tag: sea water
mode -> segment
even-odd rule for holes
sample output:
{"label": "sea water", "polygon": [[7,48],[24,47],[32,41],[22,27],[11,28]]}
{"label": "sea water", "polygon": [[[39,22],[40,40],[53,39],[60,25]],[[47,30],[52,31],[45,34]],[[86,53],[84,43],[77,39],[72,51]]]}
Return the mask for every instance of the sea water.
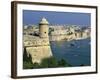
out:
{"label": "sea water", "polygon": [[66,60],[66,62],[67,62],[73,66],[79,66],[83,65],[86,66],[90,66],[91,64],[91,48],[90,39],[89,38],[87,39],[76,40],[70,41],[52,41],[50,42],[51,46],[52,52],[55,58],[56,56],[57,60],[61,60],[62,59]]}

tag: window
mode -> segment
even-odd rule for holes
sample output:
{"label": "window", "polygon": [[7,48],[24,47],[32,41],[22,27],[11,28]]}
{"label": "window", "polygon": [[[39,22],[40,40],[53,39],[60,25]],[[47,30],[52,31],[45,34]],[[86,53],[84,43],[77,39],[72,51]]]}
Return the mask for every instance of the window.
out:
{"label": "window", "polygon": [[45,34],[47,33],[45,32],[44,32]]}

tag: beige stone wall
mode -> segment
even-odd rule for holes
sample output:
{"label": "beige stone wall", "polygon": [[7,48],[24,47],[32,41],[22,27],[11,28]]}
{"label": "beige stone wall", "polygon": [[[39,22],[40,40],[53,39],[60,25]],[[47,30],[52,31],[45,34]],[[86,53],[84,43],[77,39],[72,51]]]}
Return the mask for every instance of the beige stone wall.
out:
{"label": "beige stone wall", "polygon": [[90,37],[90,33],[88,32],[76,32],[75,34],[67,35],[68,34],[64,35],[51,35],[50,37],[50,41],[54,41],[67,40],[67,41],[80,39],[84,39]]}
{"label": "beige stone wall", "polygon": [[41,63],[42,59],[47,58],[53,56],[52,53],[50,46],[39,46],[37,47],[28,47],[26,48],[27,54],[28,56],[30,54],[32,58],[32,62],[35,63],[36,62],[37,63]]}
{"label": "beige stone wall", "polygon": [[71,34],[73,35],[60,35],[50,36],[50,41],[58,41],[65,40],[69,41],[75,39],[76,38],[75,34]]}
{"label": "beige stone wall", "polygon": [[42,24],[40,25],[39,26],[39,33],[40,37],[44,38],[47,37],[48,37],[48,25],[46,24]]}
{"label": "beige stone wall", "polygon": [[85,38],[90,37],[90,33],[86,32],[83,33],[83,38]]}
{"label": "beige stone wall", "polygon": [[40,39],[32,40],[24,41],[24,46],[26,47],[30,47],[30,46],[34,47],[39,46],[47,46],[45,45],[49,46],[50,45],[48,37],[47,39],[43,39],[39,38]]}

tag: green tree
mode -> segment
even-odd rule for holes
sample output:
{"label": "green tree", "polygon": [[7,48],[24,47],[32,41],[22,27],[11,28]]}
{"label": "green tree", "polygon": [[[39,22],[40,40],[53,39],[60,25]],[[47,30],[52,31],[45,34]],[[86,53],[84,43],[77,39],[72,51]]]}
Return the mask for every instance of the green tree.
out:
{"label": "green tree", "polygon": [[58,62],[58,66],[61,67],[70,67],[73,66],[66,61],[67,60],[62,59],[59,61]]}
{"label": "green tree", "polygon": [[46,68],[57,67],[58,63],[56,59],[57,58],[51,57],[49,58],[47,58],[43,59],[40,65],[42,68]]}
{"label": "green tree", "polygon": [[40,68],[40,65],[38,63],[34,63],[33,66],[33,68]]}
{"label": "green tree", "polygon": [[57,59],[54,57],[52,57],[48,59],[48,67],[57,67],[58,65]]}
{"label": "green tree", "polygon": [[23,61],[27,61],[32,63],[32,58],[30,54],[29,55],[28,57],[27,54],[26,48],[24,48],[23,59]]}
{"label": "green tree", "polygon": [[23,61],[23,69],[32,69],[33,68],[33,64],[32,63],[27,61]]}
{"label": "green tree", "polygon": [[28,58],[26,48],[24,48],[23,59],[23,69],[32,69],[33,67],[32,58],[30,54]]}
{"label": "green tree", "polygon": [[40,65],[41,68],[47,68],[48,66],[48,58],[44,58],[46,59],[43,59]]}
{"label": "green tree", "polygon": [[63,59],[61,59],[58,63],[59,66],[62,67],[66,67],[66,63],[67,64],[65,60]]}

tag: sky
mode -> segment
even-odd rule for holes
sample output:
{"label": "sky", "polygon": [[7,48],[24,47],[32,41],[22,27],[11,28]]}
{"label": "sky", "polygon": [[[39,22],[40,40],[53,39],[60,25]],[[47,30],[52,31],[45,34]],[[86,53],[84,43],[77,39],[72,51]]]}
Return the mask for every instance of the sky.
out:
{"label": "sky", "polygon": [[68,12],[61,12],[47,11],[39,11],[27,10],[23,10],[23,25],[28,25],[33,24],[38,25],[41,19],[44,17],[48,20],[49,24],[55,24],[53,25],[57,24],[61,25],[65,24],[74,25],[83,25],[90,26],[91,24],[90,19],[91,21],[91,14],[89,13],[82,13]]}

